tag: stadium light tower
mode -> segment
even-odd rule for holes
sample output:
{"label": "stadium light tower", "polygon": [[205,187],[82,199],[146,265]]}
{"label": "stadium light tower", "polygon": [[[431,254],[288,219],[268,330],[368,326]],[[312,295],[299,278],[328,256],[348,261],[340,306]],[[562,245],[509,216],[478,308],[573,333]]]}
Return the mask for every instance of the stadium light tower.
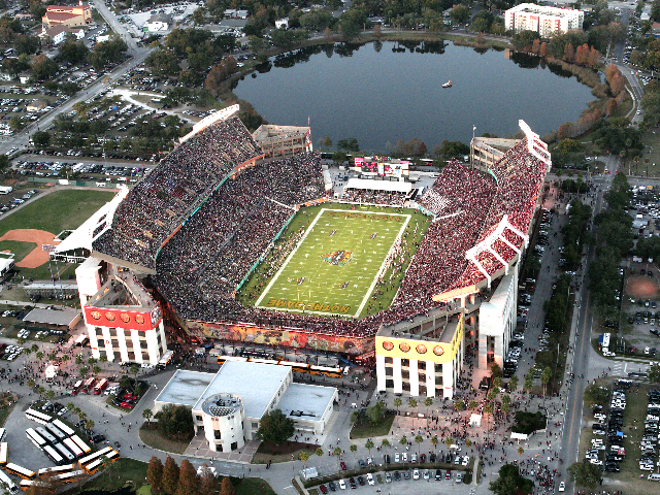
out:
{"label": "stadium light tower", "polygon": [[477,128],[474,124],[473,126],[472,131],[472,139],[476,138],[475,137],[475,132]]}

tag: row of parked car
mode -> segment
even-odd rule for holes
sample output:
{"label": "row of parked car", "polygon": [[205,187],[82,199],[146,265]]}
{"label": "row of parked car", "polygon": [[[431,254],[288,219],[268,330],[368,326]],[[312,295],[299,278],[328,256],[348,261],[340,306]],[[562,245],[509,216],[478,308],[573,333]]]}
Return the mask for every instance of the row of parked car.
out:
{"label": "row of parked car", "polygon": [[[648,403],[644,425],[644,432],[640,444],[641,455],[639,463],[640,470],[653,471],[656,464],[660,467],[660,462],[656,463],[657,451],[659,437],[660,413],[660,390],[656,389],[652,389],[647,394]],[[660,481],[660,475],[649,475],[648,480]]]}
{"label": "row of parked car", "polygon": [[[454,478],[450,469],[443,473],[442,469],[436,469],[434,477],[431,470],[427,469],[422,470],[415,468],[407,470],[390,472],[385,472],[384,477],[386,483],[398,482],[402,480],[418,480],[423,479],[429,482],[432,477],[437,481],[446,480],[454,479],[457,483],[463,483],[463,473],[458,471]],[[349,485],[351,489],[356,489],[360,486],[370,485],[373,486],[376,482],[372,473],[368,473],[364,476],[351,477],[347,480],[341,479],[336,482],[331,481],[324,485],[319,486],[321,493],[326,494],[330,491],[345,490]]]}
{"label": "row of parked car", "polygon": [[3,343],[4,344],[0,344],[0,358],[4,359],[8,361],[12,361],[16,359],[23,351],[25,347],[12,344],[8,345]]}
{"label": "row of parked car", "polygon": [[[598,466],[604,471],[615,472],[620,472],[619,462],[624,459],[626,454],[623,444],[624,435],[623,430],[623,417],[626,406],[626,391],[633,382],[623,379],[618,381],[612,392],[609,407],[609,418],[603,405],[599,404],[594,406],[593,411],[596,422],[591,426],[595,436],[600,437],[607,436],[606,440],[602,438],[592,438],[591,443],[591,449],[586,452],[585,461]],[[606,445],[609,444],[609,451]]]}

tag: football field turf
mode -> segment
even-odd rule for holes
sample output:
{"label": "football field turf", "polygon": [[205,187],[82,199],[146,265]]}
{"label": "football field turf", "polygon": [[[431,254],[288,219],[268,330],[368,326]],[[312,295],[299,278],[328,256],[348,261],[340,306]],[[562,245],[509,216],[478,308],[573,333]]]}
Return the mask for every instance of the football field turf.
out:
{"label": "football field turf", "polygon": [[302,238],[256,302],[257,307],[324,315],[359,316],[369,300],[390,252],[410,221],[411,214],[367,212],[323,208],[316,216]]}

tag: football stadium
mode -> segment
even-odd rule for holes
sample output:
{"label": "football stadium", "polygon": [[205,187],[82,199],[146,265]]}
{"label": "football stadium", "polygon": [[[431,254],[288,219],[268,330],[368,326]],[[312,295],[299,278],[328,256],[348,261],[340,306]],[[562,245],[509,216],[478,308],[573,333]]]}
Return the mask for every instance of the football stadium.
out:
{"label": "football stadium", "polygon": [[[450,397],[465,355],[475,355],[481,368],[502,360],[515,324],[518,263],[526,248],[539,206],[539,195],[551,163],[546,144],[521,120],[520,125],[525,135],[488,166],[475,166],[453,159],[422,189],[408,180],[408,162],[356,162],[358,177],[348,180],[339,194],[328,168],[314,152],[270,159],[237,117],[238,105],[221,110],[201,121],[152,172],[96,216],[87,230],[89,258],[76,273],[93,352],[125,361],[157,361],[167,348],[162,330],[163,313],[200,341],[211,340],[279,349],[301,348],[310,352],[331,353],[344,360],[375,363],[379,389]],[[156,330],[157,338],[150,340],[133,333],[131,315],[121,312],[119,325],[108,305],[107,320],[98,302],[110,291],[124,294],[115,298],[118,311],[142,311],[142,331]],[[155,299],[157,303],[139,303],[145,297]]]}

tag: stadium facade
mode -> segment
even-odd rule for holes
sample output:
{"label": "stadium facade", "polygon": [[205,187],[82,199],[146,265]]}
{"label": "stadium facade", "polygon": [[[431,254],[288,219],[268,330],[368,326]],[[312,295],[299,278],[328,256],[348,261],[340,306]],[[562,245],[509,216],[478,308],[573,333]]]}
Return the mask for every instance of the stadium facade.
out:
{"label": "stadium facade", "polygon": [[[378,390],[452,398],[463,363],[469,356],[483,369],[496,362],[501,364],[516,320],[518,264],[526,249],[539,204],[540,191],[551,163],[546,144],[521,120],[523,139],[500,152],[502,156],[476,168],[455,160],[447,165],[427,190],[382,191],[382,180],[361,178],[360,197],[384,207],[414,208],[423,213],[429,226],[403,274],[392,303],[381,311],[359,319],[297,312],[297,301],[289,301],[270,309],[244,305],[235,296],[269,254],[298,211],[308,206],[329,201],[331,182],[318,157],[311,153],[264,161],[265,153],[236,116],[237,105],[205,118],[151,173],[94,219],[97,224],[86,226],[86,242],[93,259],[80,267],[81,296],[86,322],[97,353],[105,352],[109,359],[154,361],[166,349],[158,302],[146,288],[136,298],[135,289],[144,287],[140,281],[147,277],[163,305],[162,312],[173,316],[182,327],[200,340],[211,339],[234,344],[295,349],[336,354],[350,360],[376,361]],[[123,325],[95,318],[117,303],[119,312],[138,311],[149,328],[138,328],[133,317]],[[106,292],[120,289],[127,299],[105,296]]]}

